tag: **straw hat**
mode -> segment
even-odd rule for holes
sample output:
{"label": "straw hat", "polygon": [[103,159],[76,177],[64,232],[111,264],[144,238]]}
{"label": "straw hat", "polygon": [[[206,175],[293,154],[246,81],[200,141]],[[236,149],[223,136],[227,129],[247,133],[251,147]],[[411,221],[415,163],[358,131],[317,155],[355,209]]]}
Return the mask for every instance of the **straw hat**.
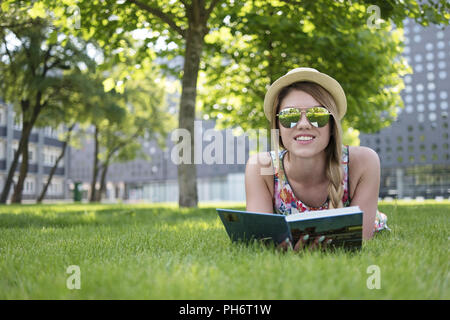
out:
{"label": "straw hat", "polygon": [[301,81],[305,81],[317,83],[329,92],[334,99],[337,106],[338,114],[336,115],[339,121],[345,115],[347,107],[347,100],[343,89],[337,81],[331,77],[312,68],[300,67],[302,68],[297,68],[290,71],[286,74],[275,81],[270,87],[265,95],[264,104],[264,113],[270,122],[273,110],[273,104],[281,89],[293,83]]}

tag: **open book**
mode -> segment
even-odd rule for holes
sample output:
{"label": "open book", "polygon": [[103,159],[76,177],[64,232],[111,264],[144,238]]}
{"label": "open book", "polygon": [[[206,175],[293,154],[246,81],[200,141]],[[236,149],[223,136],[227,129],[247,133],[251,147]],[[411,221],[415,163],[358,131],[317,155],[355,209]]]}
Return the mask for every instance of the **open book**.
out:
{"label": "open book", "polygon": [[362,231],[363,213],[358,206],[318,211],[313,211],[289,215],[287,216],[279,214],[261,213],[223,209],[216,209],[219,215],[231,240],[234,241],[246,241],[259,240],[273,242],[277,245],[288,238],[294,246],[301,236],[309,234],[309,241],[313,241],[316,237],[323,236],[333,239],[331,243],[328,247],[341,247],[352,250],[361,248],[362,242]]}

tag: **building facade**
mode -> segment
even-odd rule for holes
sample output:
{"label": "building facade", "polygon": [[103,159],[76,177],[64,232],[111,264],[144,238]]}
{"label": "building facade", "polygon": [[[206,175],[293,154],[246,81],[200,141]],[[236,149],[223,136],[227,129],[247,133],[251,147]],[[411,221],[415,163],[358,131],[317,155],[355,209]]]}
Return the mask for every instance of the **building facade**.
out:
{"label": "building facade", "polygon": [[405,107],[398,110],[397,120],[390,126],[374,134],[360,134],[360,143],[375,150],[380,156],[382,174],[381,178],[380,197],[417,198],[417,197],[430,198],[441,197],[446,198],[450,197],[450,164],[449,133],[450,75],[450,28],[443,29],[436,26],[423,27],[410,20],[406,20],[404,29],[405,35],[405,48],[404,55],[413,69],[413,74],[404,76],[405,90],[401,93]]}
{"label": "building facade", "polygon": [[[405,33],[405,45],[404,55],[415,72],[404,77],[406,88],[401,94],[406,108],[398,108],[398,119],[390,126],[374,134],[360,134],[360,144],[372,148],[379,154],[381,163],[381,176],[380,197],[405,198],[422,198],[450,197],[450,177],[449,120],[448,116],[450,99],[450,28],[443,29],[436,26],[423,27],[410,20],[406,20],[404,29]],[[137,160],[127,163],[111,165],[107,177],[107,199],[112,201],[116,199],[157,202],[178,201],[177,166],[172,159],[173,141],[167,140],[167,150],[161,150],[155,144],[143,142],[144,148],[151,160]],[[200,201],[228,200],[233,201],[245,201],[245,186],[244,179],[245,163],[252,148],[248,140],[234,137],[232,142],[224,143],[223,156],[239,148],[245,150],[243,159],[235,159],[232,163],[216,164],[201,163],[197,164],[197,187]],[[71,164],[70,171],[70,180],[83,182],[84,198],[88,198],[92,174],[93,154],[93,144],[87,140],[82,149],[70,151]],[[214,122],[203,122],[204,130],[214,127]],[[221,131],[222,140],[226,141],[226,133]],[[202,141],[202,150],[209,144]]]}
{"label": "building facade", "polygon": [[[62,142],[57,138],[63,129],[54,130],[49,127],[39,129],[35,127],[31,132],[29,140],[29,165],[27,177],[25,178],[22,200],[33,200],[37,199],[41,192],[43,187],[47,181],[50,172],[61,152],[62,146]],[[18,146],[22,131],[21,122],[16,120],[15,113],[12,106],[6,104],[0,100],[0,187],[2,191],[12,160],[13,162],[14,153]],[[57,200],[70,198],[68,175],[69,158],[67,156],[59,163],[51,183],[47,191],[45,199],[50,200]],[[20,168],[20,162],[21,158],[19,158],[19,163],[17,167],[14,183],[17,181]],[[14,186],[11,186],[9,198],[12,196]]]}
{"label": "building facade", "polygon": [[[245,201],[245,190],[244,177],[245,165],[251,148],[248,137],[244,136],[240,137],[232,136],[230,131],[217,131],[213,129],[215,124],[213,121],[195,121],[198,134],[196,144],[200,151],[197,163],[197,184],[199,201]],[[142,146],[149,160],[138,159],[124,163],[114,163],[110,165],[107,175],[106,195],[102,198],[107,201],[115,201],[119,199],[132,201],[167,202],[178,202],[178,176],[177,163],[178,159],[177,144],[171,141],[171,134],[166,141],[166,150],[161,150],[155,142],[143,142]],[[83,199],[89,199],[93,170],[93,155],[94,145],[92,140],[85,140],[81,149],[70,148],[71,165],[70,170],[70,179],[74,182],[81,182]],[[208,147],[213,150],[210,143],[220,140],[212,154],[214,159],[208,159],[206,154]],[[204,141],[206,131],[212,134],[216,137],[209,142]],[[100,183],[98,178],[97,190]]]}

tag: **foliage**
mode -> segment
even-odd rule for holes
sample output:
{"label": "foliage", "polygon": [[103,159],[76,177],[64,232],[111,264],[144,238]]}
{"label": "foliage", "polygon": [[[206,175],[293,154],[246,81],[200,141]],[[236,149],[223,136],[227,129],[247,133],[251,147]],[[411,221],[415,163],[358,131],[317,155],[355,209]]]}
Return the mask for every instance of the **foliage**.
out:
{"label": "foliage", "polygon": [[335,2],[319,1],[301,6],[288,1],[275,2],[253,1],[247,3],[241,11],[225,16],[226,25],[210,33],[206,39],[211,57],[204,64],[200,95],[202,103],[202,110],[206,117],[218,118],[222,127],[240,126],[244,129],[269,127],[263,112],[263,102],[265,93],[269,85],[288,71],[299,66],[307,66],[315,68],[334,77],[343,87],[348,99],[348,109],[343,125],[367,132],[372,132],[390,124],[395,117],[397,107],[404,106],[399,93],[404,87],[402,76],[412,71],[405,60],[401,57],[403,34],[401,29],[392,30],[392,25],[386,21],[380,23],[375,29],[366,22],[370,15],[366,13],[366,6],[355,4],[351,5]]}

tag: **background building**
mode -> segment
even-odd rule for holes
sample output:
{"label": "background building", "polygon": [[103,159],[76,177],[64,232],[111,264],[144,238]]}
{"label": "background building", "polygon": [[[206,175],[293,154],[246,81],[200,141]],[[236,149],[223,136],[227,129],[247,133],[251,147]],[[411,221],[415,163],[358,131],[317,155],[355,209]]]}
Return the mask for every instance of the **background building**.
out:
{"label": "background building", "polygon": [[[450,151],[449,147],[450,61],[450,28],[442,29],[435,26],[423,27],[410,20],[405,20],[405,56],[414,70],[414,74],[405,76],[405,90],[401,93],[406,108],[398,108],[398,118],[392,125],[374,134],[360,134],[360,143],[377,151],[380,157],[382,171],[380,197],[422,197],[427,198],[450,197]],[[174,144],[168,136],[166,150],[161,150],[154,142],[143,142],[144,150],[151,160],[139,159],[125,163],[113,163],[108,170],[106,200],[114,201],[118,199],[155,202],[178,201],[177,167],[170,157]],[[245,201],[244,170],[251,148],[248,137],[229,137],[225,131],[219,131],[223,143],[222,164],[209,164],[202,161],[197,165],[198,193],[200,201],[215,201],[220,200]],[[33,129],[30,136],[29,157],[29,172],[24,185],[23,200],[37,199],[51,169],[61,151],[62,142],[57,139],[62,129],[55,131],[50,128]],[[81,182],[84,200],[89,197],[93,163],[93,141],[86,140],[81,149],[69,148],[55,175],[45,199],[73,199],[72,189],[74,182]],[[0,101],[0,187],[2,187],[19,141],[22,127],[16,122],[13,108]],[[201,121],[203,131],[214,128],[214,121]],[[225,159],[232,152],[234,158],[231,162]],[[177,104],[172,101],[170,109],[177,110]],[[237,159],[237,149],[241,151],[242,158]],[[203,141],[203,150],[210,143]]]}
{"label": "background building", "polygon": [[[158,202],[165,202],[178,201],[178,183],[177,166],[170,156],[174,146],[169,134],[166,144],[167,150],[161,150],[155,142],[143,142],[143,147],[150,160],[138,159],[125,163],[114,163],[110,165],[107,175],[107,185],[106,200],[113,201],[117,199]],[[201,163],[197,165],[197,182],[199,201],[214,201],[218,200],[245,201],[244,171],[250,148],[249,140],[244,137],[227,136],[226,131],[214,131],[222,137],[222,164],[207,164],[202,158]],[[84,141],[82,149],[70,149],[71,166],[70,173],[70,179],[74,182],[82,182],[83,190],[83,199],[89,198],[93,169],[93,154],[94,146],[93,141]],[[203,133],[214,128],[214,121],[198,121],[202,126]],[[210,142],[202,141],[203,151]],[[233,159],[226,159],[228,153],[234,155]],[[100,181],[96,187],[99,188]]]}
{"label": "background building", "polygon": [[[450,197],[450,152],[448,107],[450,102],[450,27],[444,30],[435,26],[423,27],[408,19],[405,23],[405,56],[415,73],[404,78],[406,89],[401,93],[405,104],[405,109],[398,108],[398,118],[391,126],[382,130],[375,134],[360,134],[360,143],[377,151],[381,161],[381,180],[380,197],[416,198]],[[169,138],[167,142],[167,151],[160,150],[156,144],[144,143],[144,148],[151,160],[137,160],[122,164],[112,164],[108,172],[107,199],[112,200],[116,199],[141,200],[154,202],[169,201],[178,201],[177,167],[169,157],[173,144]],[[230,165],[216,164],[212,165],[202,164],[197,165],[198,192],[200,201],[221,200],[245,201],[244,171],[250,148],[247,140],[243,141],[235,139],[233,143],[238,147],[245,149],[245,160],[239,164]],[[72,149],[70,153],[71,163],[70,177],[72,181],[82,181],[84,185],[84,199],[88,197],[92,173],[93,155],[93,144],[87,141],[81,150]],[[203,122],[204,130],[214,127],[214,121]],[[224,154],[230,150],[230,146],[224,146]]]}
{"label": "background building", "polygon": [[[46,182],[51,169],[52,168],[61,152],[62,143],[58,138],[58,134],[62,133],[63,128],[54,131],[51,127],[41,128],[42,129],[34,128],[31,133],[29,140],[29,165],[27,177],[24,183],[22,200],[27,200],[36,199],[40,194],[42,189]],[[0,190],[2,190],[12,161],[14,157],[14,153],[17,149],[22,129],[21,122],[15,122],[15,113],[12,106],[7,105],[0,100]],[[69,158],[65,157],[59,164],[51,183],[47,191],[45,199],[65,199],[70,198],[68,175]],[[16,171],[15,182],[17,181],[20,168],[20,158]],[[13,195],[13,186],[11,186],[9,197]]]}
{"label": "background building", "polygon": [[422,27],[412,21],[406,20],[405,25],[405,56],[415,73],[405,76],[405,89],[402,93],[405,109],[398,109],[398,117],[395,123],[375,134],[360,134],[360,143],[376,150],[380,157],[382,171],[380,197],[423,197],[427,198],[442,197],[450,197],[450,164],[449,133],[450,73],[450,27],[444,30],[435,26]]}

